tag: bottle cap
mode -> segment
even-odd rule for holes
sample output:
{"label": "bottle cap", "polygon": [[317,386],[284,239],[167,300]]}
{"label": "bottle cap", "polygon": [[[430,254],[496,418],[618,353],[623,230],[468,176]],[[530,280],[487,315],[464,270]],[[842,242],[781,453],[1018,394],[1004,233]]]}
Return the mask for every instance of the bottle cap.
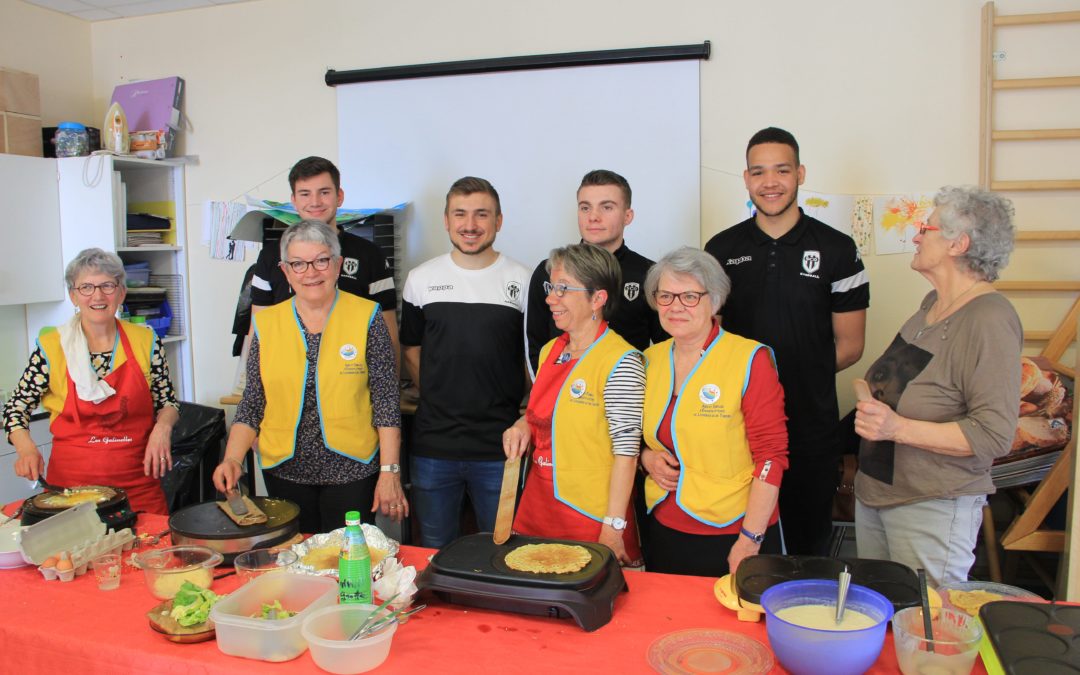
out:
{"label": "bottle cap", "polygon": [[360,511],[348,511],[345,515],[346,523],[355,522],[358,524],[361,518]]}
{"label": "bottle cap", "polygon": [[58,124],[58,129],[71,129],[79,131],[85,131],[86,129],[85,125],[75,122],[62,122]]}

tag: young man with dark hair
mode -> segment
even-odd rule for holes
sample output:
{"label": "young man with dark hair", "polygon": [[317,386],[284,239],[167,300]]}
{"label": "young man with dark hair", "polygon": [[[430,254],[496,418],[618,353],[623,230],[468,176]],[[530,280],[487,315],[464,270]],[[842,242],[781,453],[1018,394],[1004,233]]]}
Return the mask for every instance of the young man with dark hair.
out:
{"label": "young man with dark hair", "polygon": [[447,194],[443,219],[452,245],[451,252],[429,260],[409,272],[403,291],[401,339],[404,365],[421,393],[410,450],[411,501],[420,525],[420,545],[438,549],[458,537],[463,497],[467,490],[481,531],[493,531],[505,460],[501,433],[518,419],[525,386],[522,316],[527,269],[492,247],[503,220],[498,194],[487,180],[467,176],[455,182]]}
{"label": "young man with dark hair", "polygon": [[771,126],[756,133],[747,145],[744,181],[757,214],[713,237],[704,248],[718,260],[732,281],[731,294],[720,311],[724,330],[770,345],[774,352],[784,393],[789,437],[789,463],[779,497],[782,530],[788,554],[825,555],[831,527],[831,508],[837,482],[841,446],[835,374],[857,362],[864,347],[866,309],[869,304],[869,281],[852,238],[803,213],[797,205],[798,188],[805,180],[805,167],[800,163],[798,145],[792,133]]}
{"label": "young man with dark hair", "polygon": [[[608,170],[593,170],[584,176],[577,191],[579,232],[582,241],[606,249],[614,255],[622,269],[623,289],[616,302],[609,324],[612,329],[639,350],[645,349],[653,342],[660,342],[668,337],[660,327],[656,312],[649,308],[642,293],[645,275],[654,262],[629,249],[624,242],[624,230],[633,221],[634,213],[631,207],[631,187],[623,176]],[[540,349],[559,334],[547,304],[543,284],[549,280],[545,258],[536,267],[529,282],[526,327],[530,370],[535,375]]]}
{"label": "young man with dark hair", "polygon": [[[333,163],[323,157],[311,156],[297,162],[290,171],[288,176],[291,192],[291,201],[301,219],[313,219],[325,222],[338,231],[341,245],[342,264],[337,286],[341,290],[379,303],[396,353],[398,348],[396,311],[397,301],[392,273],[384,256],[375,244],[368,240],[341,230],[336,223],[336,214],[344,199],[344,193],[340,186],[340,172]],[[280,249],[276,243],[263,247],[256,262],[251,287],[253,313],[290,298],[293,293],[280,266]]]}

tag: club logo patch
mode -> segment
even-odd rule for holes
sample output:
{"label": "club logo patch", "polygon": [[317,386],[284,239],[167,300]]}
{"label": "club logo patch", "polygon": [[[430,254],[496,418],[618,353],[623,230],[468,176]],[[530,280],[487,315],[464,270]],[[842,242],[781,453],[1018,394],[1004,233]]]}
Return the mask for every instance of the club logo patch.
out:
{"label": "club logo patch", "polygon": [[636,282],[629,282],[624,284],[624,296],[626,300],[632,302],[640,296],[640,284]]}
{"label": "club logo patch", "polygon": [[711,405],[716,403],[720,396],[720,389],[717,384],[704,384],[699,392],[699,398],[701,402],[707,405]]}
{"label": "club logo patch", "polygon": [[815,250],[808,250],[804,252],[802,260],[802,267],[807,273],[812,274],[819,270],[821,261],[821,256],[819,251]]}
{"label": "club logo patch", "polygon": [[359,269],[359,263],[357,259],[349,257],[343,259],[342,271],[349,276],[355,276]]}
{"label": "club logo patch", "polygon": [[522,287],[519,281],[510,281],[506,283],[504,290],[506,299],[514,303],[519,303],[522,293]]}
{"label": "club logo patch", "polygon": [[571,383],[570,392],[570,396],[573,398],[580,398],[586,392],[586,383],[584,379],[577,379]]}
{"label": "club logo patch", "polygon": [[339,351],[342,358],[347,361],[351,361],[357,358],[358,354],[357,348],[352,343],[347,343],[342,345]]}

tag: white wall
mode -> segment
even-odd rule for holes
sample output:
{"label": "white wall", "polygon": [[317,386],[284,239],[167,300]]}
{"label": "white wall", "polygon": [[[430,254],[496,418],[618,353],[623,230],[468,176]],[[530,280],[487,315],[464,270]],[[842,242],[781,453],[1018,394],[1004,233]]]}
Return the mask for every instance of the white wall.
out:
{"label": "white wall", "polygon": [[[979,33],[981,0],[844,0],[755,2],[607,0],[584,3],[562,0],[526,4],[478,0],[390,3],[372,0],[263,0],[200,10],[93,24],[90,28],[94,110],[103,112],[114,85],[132,79],[179,75],[187,79],[186,110],[191,121],[184,150],[201,158],[188,172],[193,341],[198,401],[211,404],[230,389],[235,362],[229,355],[231,316],[244,265],[209,260],[199,241],[199,205],[206,200],[230,199],[271,178],[262,194],[286,198],[285,170],[299,157],[317,153],[337,159],[335,91],[322,83],[325,68],[347,69],[502,56],[713,41],[713,57],[702,64],[702,240],[737,221],[745,196],[741,178],[745,141],[756,130],[772,123],[792,130],[802,142],[808,188],[824,192],[885,193],[935,189],[943,184],[977,182]],[[867,258],[873,290],[866,358],[851,371],[859,373],[880,353],[927,287],[909,268],[906,255]],[[1076,57],[1078,40],[1033,38],[1011,49],[1002,72],[1030,60],[1062,63]],[[1075,266],[1048,262],[1049,250],[1018,253],[1005,278],[1076,276]],[[1051,198],[1059,210],[1047,211],[1021,205],[1020,222],[1028,228],[1076,227],[1051,214],[1078,212],[1076,195]],[[1050,91],[1016,104],[1020,110],[1053,109],[1075,126],[1080,98]],[[1006,0],[997,4],[1001,13],[1077,9],[1077,0]],[[1046,300],[1021,313],[1030,328],[1049,328],[1058,321],[1057,300]],[[1044,167],[1048,160],[1031,157],[1010,160],[1014,166]],[[626,91],[626,106],[650,93]],[[35,27],[32,37],[44,43],[44,28]],[[453,99],[431,101],[432,106],[454,106]],[[580,102],[587,115],[588,96]]]}

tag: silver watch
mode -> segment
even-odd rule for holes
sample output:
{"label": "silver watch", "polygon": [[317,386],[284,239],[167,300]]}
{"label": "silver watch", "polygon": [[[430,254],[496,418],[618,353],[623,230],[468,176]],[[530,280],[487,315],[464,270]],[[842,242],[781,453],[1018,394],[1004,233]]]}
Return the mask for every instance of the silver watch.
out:
{"label": "silver watch", "polygon": [[624,519],[619,517],[607,516],[602,521],[604,525],[608,525],[617,531],[623,531],[627,526],[627,521]]}
{"label": "silver watch", "polygon": [[395,474],[400,474],[401,470],[400,464],[394,463],[392,464],[385,464],[380,466],[380,472],[387,472]]}

